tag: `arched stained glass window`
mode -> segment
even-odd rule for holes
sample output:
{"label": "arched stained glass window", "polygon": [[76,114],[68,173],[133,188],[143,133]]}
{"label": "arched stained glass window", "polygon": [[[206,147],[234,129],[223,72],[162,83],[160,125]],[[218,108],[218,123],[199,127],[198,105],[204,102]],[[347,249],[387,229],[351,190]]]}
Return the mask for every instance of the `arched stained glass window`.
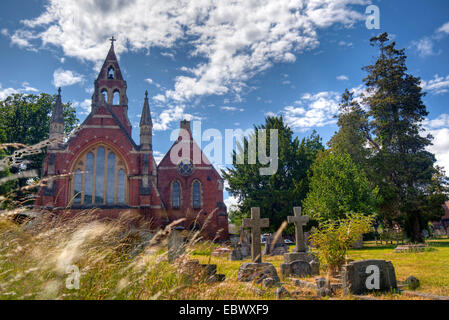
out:
{"label": "arched stained glass window", "polygon": [[180,196],[180,186],[179,182],[175,181],[174,181],[172,185],[172,207],[175,208],[180,208],[180,201],[181,203]]}
{"label": "arched stained glass window", "polygon": [[87,155],[86,160],[86,171],[85,175],[84,196],[84,203],[89,204],[93,203],[92,202],[93,196],[93,186],[94,164],[94,160],[95,160],[94,156],[92,152],[91,152]]}
{"label": "arched stained glass window", "polygon": [[122,160],[109,147],[100,145],[86,151],[78,160],[73,170],[75,173],[72,184],[72,191],[69,197],[74,198],[74,205],[88,206],[93,205],[114,205],[127,203],[127,171]]}
{"label": "arched stained glass window", "polygon": [[123,204],[125,201],[125,175],[123,170],[120,170],[118,174],[117,191],[117,201],[119,204]]}
{"label": "arched stained glass window", "polygon": [[97,150],[96,167],[95,190],[95,204],[103,204],[104,202],[105,181],[105,151],[104,147],[99,147]]}
{"label": "arched stained glass window", "polygon": [[193,208],[196,209],[201,208],[201,185],[199,181],[194,181],[193,186]]}
{"label": "arched stained glass window", "polygon": [[115,196],[114,194],[115,188],[108,186],[114,186],[115,184],[115,160],[116,162],[115,154],[111,152],[108,157],[107,160],[107,182],[106,187],[107,185],[106,199],[106,203],[108,204],[112,204],[116,201],[114,201]]}
{"label": "arched stained glass window", "polygon": [[74,202],[76,204],[81,204],[82,198],[82,173],[80,169],[79,168],[76,172],[75,176],[74,185],[74,197],[75,195]]}

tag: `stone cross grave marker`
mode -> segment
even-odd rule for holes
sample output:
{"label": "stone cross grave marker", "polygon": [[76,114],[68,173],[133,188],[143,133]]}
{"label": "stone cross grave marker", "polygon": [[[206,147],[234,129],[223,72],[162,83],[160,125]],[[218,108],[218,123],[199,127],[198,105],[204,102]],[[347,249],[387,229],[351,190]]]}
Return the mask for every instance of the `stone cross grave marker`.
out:
{"label": "stone cross grave marker", "polygon": [[288,216],[288,223],[293,223],[295,224],[296,234],[296,245],[294,251],[295,252],[306,252],[304,237],[303,226],[307,224],[309,221],[309,216],[302,216],[302,208],[300,207],[295,207],[294,210],[294,216]]}
{"label": "stone cross grave marker", "polygon": [[243,219],[243,228],[251,228],[251,249],[252,261],[255,263],[262,263],[261,254],[261,228],[267,228],[269,225],[269,219],[260,219],[260,208],[251,208],[251,219]]}

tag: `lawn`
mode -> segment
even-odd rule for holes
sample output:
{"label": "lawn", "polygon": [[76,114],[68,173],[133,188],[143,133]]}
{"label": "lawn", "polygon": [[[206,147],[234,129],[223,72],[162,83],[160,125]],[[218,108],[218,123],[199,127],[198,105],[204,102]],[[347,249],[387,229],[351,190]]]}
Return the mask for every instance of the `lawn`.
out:
{"label": "lawn", "polygon": [[[419,279],[421,286],[417,291],[428,294],[444,296],[449,296],[449,239],[428,240],[429,249],[424,252],[416,253],[393,253],[395,245],[388,245],[376,246],[374,242],[364,242],[364,249],[356,249],[348,251],[348,259],[356,260],[375,259],[379,259],[391,261],[395,267],[396,275],[398,281],[405,281],[408,277],[412,275]],[[228,281],[232,282],[236,281],[238,269],[242,263],[250,261],[230,261],[224,257],[213,257],[202,255],[198,255],[194,253],[191,257],[197,259],[204,263],[213,263],[218,265],[218,272],[226,274]],[[279,272],[283,257],[264,257],[264,261],[272,263]],[[411,299],[410,297],[394,294],[386,294],[376,296],[377,298],[386,299]],[[299,289],[293,286],[291,282],[287,281],[285,283],[286,288],[294,291]],[[268,291],[266,298],[273,297],[272,292]],[[307,280],[312,282],[315,277]],[[323,270],[321,275],[325,276]]]}

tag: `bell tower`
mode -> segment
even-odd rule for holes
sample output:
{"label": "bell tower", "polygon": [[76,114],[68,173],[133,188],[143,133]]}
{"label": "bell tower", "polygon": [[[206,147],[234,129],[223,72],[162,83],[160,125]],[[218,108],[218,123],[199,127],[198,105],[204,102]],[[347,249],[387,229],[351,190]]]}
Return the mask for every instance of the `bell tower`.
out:
{"label": "bell tower", "polygon": [[100,71],[99,75],[94,84],[94,93],[92,99],[92,108],[94,109],[99,107],[105,102],[111,106],[119,106],[127,110],[128,106],[127,89],[127,84],[122,75],[115,52],[114,46],[114,42],[117,41],[113,36],[110,40],[111,42],[111,46],[104,63]]}
{"label": "bell tower", "polygon": [[111,112],[118,119],[125,129],[129,136],[131,136],[132,125],[131,124],[128,117],[128,108],[127,83],[123,78],[117,58],[115,53],[114,42],[117,41],[113,36],[110,40],[112,43],[106,58],[97,78],[94,83],[94,93],[92,97],[92,108],[91,112],[94,112],[103,106]]}

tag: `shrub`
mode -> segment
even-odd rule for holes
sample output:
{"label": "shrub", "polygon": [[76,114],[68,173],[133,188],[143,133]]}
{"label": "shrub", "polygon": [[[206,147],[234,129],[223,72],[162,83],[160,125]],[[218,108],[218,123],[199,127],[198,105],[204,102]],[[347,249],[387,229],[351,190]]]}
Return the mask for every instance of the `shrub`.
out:
{"label": "shrub", "polygon": [[318,252],[320,261],[328,270],[329,276],[333,276],[338,271],[339,271],[346,261],[346,253],[352,246],[362,235],[371,231],[371,227],[374,220],[373,216],[365,216],[361,214],[357,214],[351,213],[346,218],[335,221],[322,221],[318,229],[315,229],[310,236],[310,241],[313,246],[318,248]]}

